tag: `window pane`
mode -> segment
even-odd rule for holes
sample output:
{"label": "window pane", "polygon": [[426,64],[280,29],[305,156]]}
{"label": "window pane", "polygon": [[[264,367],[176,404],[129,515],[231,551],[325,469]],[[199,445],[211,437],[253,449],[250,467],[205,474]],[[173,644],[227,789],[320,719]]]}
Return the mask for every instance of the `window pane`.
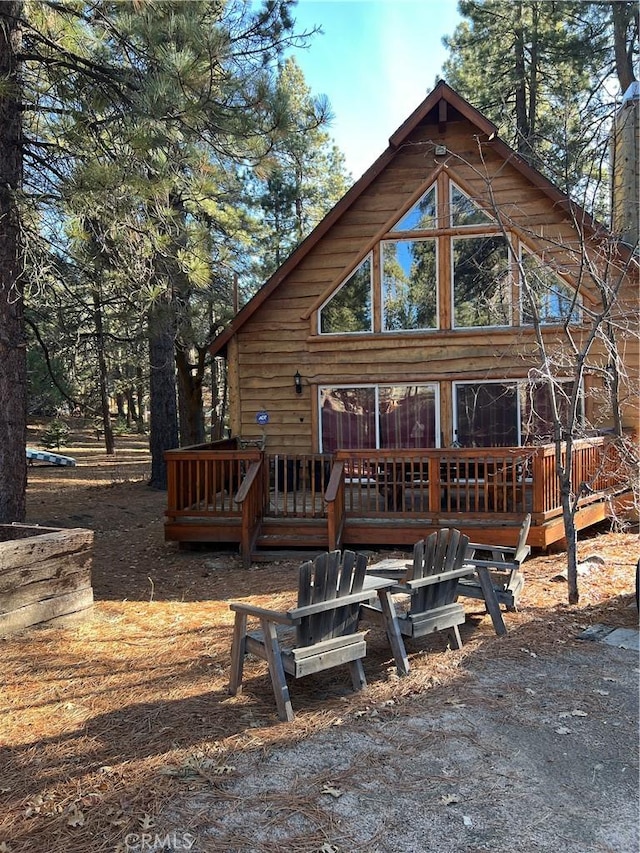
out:
{"label": "window pane", "polygon": [[402,218],[393,228],[394,231],[405,230],[427,230],[436,227],[436,188],[434,184]]}
{"label": "window pane", "polygon": [[320,332],[326,334],[332,333],[361,332],[372,331],[371,284],[371,260],[369,256],[348,279],[321,310],[320,315]]}
{"label": "window pane", "polygon": [[521,287],[522,323],[533,324],[533,314],[531,306],[531,298],[535,301],[540,323],[546,324],[564,322],[571,314],[571,321],[575,323],[580,321],[579,299],[575,299],[576,295],[570,285],[559,277],[538,257],[528,252],[522,252],[522,266],[526,279],[526,286]]}
{"label": "window pane", "polygon": [[457,437],[460,444],[466,447],[514,446],[518,446],[518,412],[517,389],[515,383],[510,385],[500,383],[470,384],[456,384],[456,401]]}
{"label": "window pane", "polygon": [[501,235],[469,238],[455,238],[453,243],[454,307],[454,327],[493,326],[505,326],[511,324],[511,277],[509,267],[509,253],[506,241]]}
{"label": "window pane", "polygon": [[380,387],[379,392],[380,420],[380,447],[384,449],[401,448],[423,448],[436,446],[436,421],[435,388],[427,386],[400,386],[396,387]]}
{"label": "window pane", "polygon": [[322,388],[320,395],[322,442],[322,452],[329,453],[342,449],[372,449],[376,448],[375,409],[375,388]]}
{"label": "window pane", "polygon": [[492,221],[490,217],[456,186],[451,183],[451,219],[453,227],[460,226],[489,223]]}
{"label": "window pane", "polygon": [[428,329],[436,327],[437,282],[436,249],[435,240],[399,240],[382,242],[382,275],[383,331]]}
{"label": "window pane", "polygon": [[[524,383],[521,387],[522,439],[522,444],[547,444],[554,440],[552,407],[550,390],[546,384],[534,385]],[[573,386],[573,382],[554,380],[554,386],[559,418],[563,433],[567,431],[570,396]],[[582,423],[582,410],[578,416],[578,422]]]}

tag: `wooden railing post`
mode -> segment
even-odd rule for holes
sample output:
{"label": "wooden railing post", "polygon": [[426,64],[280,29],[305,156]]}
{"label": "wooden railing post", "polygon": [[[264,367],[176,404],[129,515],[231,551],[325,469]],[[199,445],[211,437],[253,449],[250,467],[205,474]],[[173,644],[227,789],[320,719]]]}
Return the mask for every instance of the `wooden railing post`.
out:
{"label": "wooden railing post", "polygon": [[249,567],[252,554],[262,521],[264,504],[263,493],[263,479],[264,455],[257,461],[252,462],[242,483],[234,499],[236,503],[240,505],[242,511],[241,522],[241,528],[240,551],[245,567]]}
{"label": "wooden railing post", "polygon": [[327,505],[327,525],[328,547],[330,551],[337,550],[341,548],[341,540],[345,514],[345,491],[344,462],[338,461],[333,464],[329,481],[324,498]]}
{"label": "wooden railing post", "polygon": [[544,446],[540,446],[535,449],[532,457],[532,477],[533,483],[532,506],[532,513],[534,517],[543,515],[545,511],[545,459],[546,455]]}
{"label": "wooden railing post", "polygon": [[439,513],[441,506],[441,461],[439,455],[430,455],[428,461],[428,482],[429,496],[428,500],[430,513]]}
{"label": "wooden railing post", "polygon": [[173,459],[168,452],[165,453],[165,457],[167,468],[167,512],[169,513],[177,509],[177,479],[176,475],[177,471],[177,467],[176,460]]}

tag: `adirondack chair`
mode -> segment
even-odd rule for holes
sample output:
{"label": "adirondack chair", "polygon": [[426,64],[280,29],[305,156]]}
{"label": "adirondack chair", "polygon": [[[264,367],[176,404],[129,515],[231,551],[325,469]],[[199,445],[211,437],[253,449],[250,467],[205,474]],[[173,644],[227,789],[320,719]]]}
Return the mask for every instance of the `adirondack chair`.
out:
{"label": "adirondack chair", "polygon": [[[521,526],[517,542],[515,547],[469,543],[467,551],[467,561],[477,567],[486,566],[497,599],[499,604],[505,605],[508,611],[516,611],[518,602],[524,583],[524,575],[519,569],[531,550],[527,542],[531,521],[531,514],[527,514]],[[485,598],[478,576],[461,579],[458,585],[458,595],[481,599]]]}
{"label": "adirondack chair", "polygon": [[[282,721],[291,721],[294,717],[285,673],[297,678],[348,663],[354,691],[367,687],[362,661],[366,653],[365,633],[358,631],[359,606],[362,602],[369,599],[376,588],[369,578],[365,584],[366,556],[348,551],[333,551],[301,564],[299,574],[297,606],[285,612],[269,610],[243,603],[231,603],[230,607],[235,613],[229,693],[235,695],[241,692],[244,657],[248,652],[267,661],[279,716]],[[247,633],[247,617],[259,618],[261,631]]]}
{"label": "adirondack chair", "polygon": [[[458,580],[474,570],[464,565],[469,538],[456,529],[442,528],[414,545],[412,563],[406,565],[403,574],[391,588],[401,635],[414,639],[439,631],[445,631],[453,648],[463,648],[458,626],[466,621],[464,607],[456,601]],[[383,615],[378,604],[370,602],[362,607],[362,618],[380,619]],[[381,569],[381,576],[391,577],[394,573]],[[376,573],[375,567],[370,567],[370,573]]]}

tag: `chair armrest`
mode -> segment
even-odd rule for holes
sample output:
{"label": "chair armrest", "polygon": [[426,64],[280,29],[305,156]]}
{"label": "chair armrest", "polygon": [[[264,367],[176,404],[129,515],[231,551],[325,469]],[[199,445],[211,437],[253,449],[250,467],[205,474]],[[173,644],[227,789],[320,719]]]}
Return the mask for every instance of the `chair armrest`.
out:
{"label": "chair armrest", "polygon": [[412,564],[408,564],[404,567],[395,569],[384,569],[378,570],[373,567],[367,567],[367,575],[372,576],[402,581],[406,575]]}
{"label": "chair armrest", "polygon": [[288,625],[294,625],[297,620],[291,616],[291,611],[284,612],[272,610],[248,604],[237,602],[233,602],[229,606],[232,611],[243,613],[247,615],[271,621]]}
{"label": "chair armrest", "polygon": [[500,558],[493,560],[484,560],[484,564],[512,563],[520,565],[532,551],[529,545],[525,545],[518,549],[514,547],[506,546],[494,546],[482,545],[474,543],[473,545],[468,545],[465,559],[475,562],[475,554],[477,550],[491,552],[500,554]]}
{"label": "chair armrest", "polygon": [[509,546],[474,543],[469,542],[467,546],[467,553],[473,554],[476,550],[487,551],[497,551],[510,554],[515,554],[517,548]]}
{"label": "chair armrest", "polygon": [[445,581],[474,574],[474,565],[466,565],[461,568],[406,581],[401,585],[399,584],[391,590],[395,592],[401,586],[405,592],[414,590]]}
{"label": "chair armrest", "polygon": [[477,567],[484,567],[490,569],[495,569],[505,571],[510,571],[517,570],[520,566],[520,562],[515,560],[511,561],[507,560],[484,560],[472,558],[466,558],[472,571]]}

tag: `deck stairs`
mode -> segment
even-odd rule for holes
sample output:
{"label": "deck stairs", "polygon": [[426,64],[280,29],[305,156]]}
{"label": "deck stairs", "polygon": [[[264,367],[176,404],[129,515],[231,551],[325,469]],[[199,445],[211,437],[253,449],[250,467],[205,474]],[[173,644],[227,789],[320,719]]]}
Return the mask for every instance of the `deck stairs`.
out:
{"label": "deck stairs", "polygon": [[274,559],[283,559],[285,554],[304,554],[308,558],[312,552],[320,552],[328,550],[328,528],[326,518],[276,518],[264,517],[251,556],[252,560],[256,562]]}

